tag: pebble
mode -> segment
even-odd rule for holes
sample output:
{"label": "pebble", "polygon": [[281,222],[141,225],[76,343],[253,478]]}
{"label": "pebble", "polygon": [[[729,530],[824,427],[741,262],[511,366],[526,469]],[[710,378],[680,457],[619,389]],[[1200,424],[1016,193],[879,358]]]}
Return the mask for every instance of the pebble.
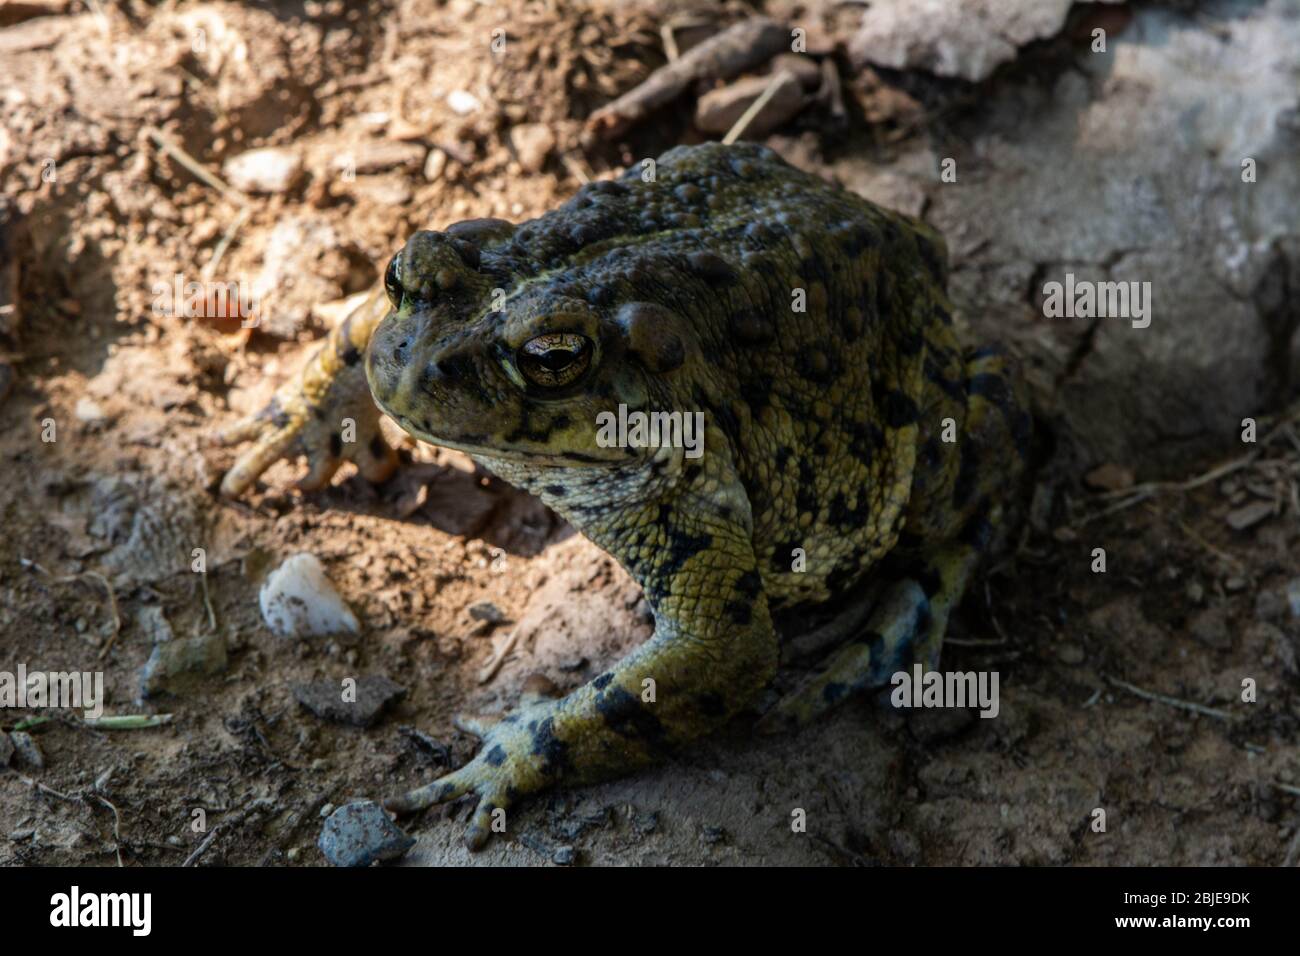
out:
{"label": "pebble", "polygon": [[[720,134],[728,132],[745,112],[765,91],[774,78],[763,76],[745,78],[706,93],[698,101],[695,116],[695,124],[701,131]],[[748,124],[741,138],[754,139],[782,125],[801,111],[804,104],[803,86],[793,73],[784,72],[776,80],[776,88],[771,97]]]}
{"label": "pebble", "polygon": [[811,92],[816,90],[820,87],[822,80],[822,71],[816,60],[804,54],[792,53],[782,53],[773,59],[771,69],[772,74],[788,71],[797,77],[805,90]]}
{"label": "pebble", "polygon": [[335,156],[333,163],[335,170],[350,170],[358,175],[379,173],[397,169],[420,169],[426,161],[426,148],[418,143],[391,141],[378,141],[359,145],[353,151]]}
{"label": "pebble", "polygon": [[1241,531],[1249,528],[1271,516],[1275,510],[1272,502],[1264,501],[1255,501],[1230,511],[1226,519],[1229,526],[1234,530]]}
{"label": "pebble", "polygon": [[459,115],[467,115],[481,109],[481,102],[472,94],[464,90],[456,90],[447,95],[448,106]]}
{"label": "pebble", "polygon": [[174,633],[161,607],[157,605],[145,605],[139,609],[136,615],[137,627],[146,638],[150,644],[159,644],[174,640]]}
{"label": "pebble", "polygon": [[108,417],[102,406],[89,397],[84,396],[78,399],[74,409],[74,414],[78,421],[88,424],[96,424],[104,421]]}
{"label": "pebble", "polygon": [[575,851],[573,846],[558,846],[552,854],[552,860],[556,865],[567,866],[572,865],[575,860]]}
{"label": "pebble", "polygon": [[295,186],[301,177],[303,168],[301,157],[296,151],[272,147],[251,150],[232,157],[223,164],[223,174],[231,186],[243,192],[266,194],[275,194],[287,192]]}
{"label": "pebble", "polygon": [[310,553],[299,553],[289,558],[267,577],[259,596],[263,618],[272,632],[282,637],[300,638],[329,636],[342,633],[359,634],[360,625],[356,617],[334,588],[318,559]]}
{"label": "pebble", "polygon": [[716,845],[725,841],[725,831],[721,827],[713,825],[705,825],[700,832],[700,838],[701,842],[707,845]]}
{"label": "pebble", "polygon": [[355,700],[347,701],[343,699],[344,690],[341,680],[325,680],[293,686],[294,696],[302,705],[319,718],[336,723],[367,727],[377,722],[384,712],[407,693],[406,688],[383,675],[366,675],[356,680]]}
{"label": "pebble", "polygon": [[29,733],[21,731],[12,731],[9,736],[19,763],[38,770],[45,768],[45,759],[40,747]]}
{"label": "pebble", "polygon": [[1058,659],[1065,664],[1074,665],[1080,664],[1084,661],[1085,657],[1084,651],[1076,645],[1070,644],[1059,646],[1057,653]]}
{"label": "pebble", "polygon": [[555,146],[555,137],[549,126],[543,123],[524,123],[512,127],[510,131],[510,139],[524,172],[535,173],[542,169],[548,156]]}
{"label": "pebble", "polygon": [[225,671],[228,665],[227,647],[221,634],[205,634],[195,637],[167,641],[156,644],[141,672],[141,694],[145,699],[163,692],[175,693],[180,681],[189,676],[218,674]]}
{"label": "pebble", "polygon": [[379,805],[372,801],[362,801],[342,806],[330,816],[324,825],[318,845],[327,860],[335,866],[348,867],[365,867],[376,861],[386,861],[401,857],[417,842],[395,825]]}
{"label": "pebble", "polygon": [[1226,609],[1221,606],[1213,606],[1197,613],[1191,621],[1189,629],[1192,638],[1205,645],[1218,649],[1226,649],[1232,646],[1232,637],[1228,630],[1228,618]]}
{"label": "pebble", "polygon": [[1084,484],[1093,490],[1102,491],[1121,491],[1132,487],[1135,481],[1135,477],[1132,469],[1113,463],[1104,463],[1086,473],[1084,477]]}
{"label": "pebble", "polygon": [[442,149],[434,148],[429,151],[424,166],[423,173],[426,181],[433,182],[440,178],[446,166],[448,158],[446,153]]}
{"label": "pebble", "polygon": [[468,608],[468,614],[475,620],[492,624],[500,624],[506,620],[504,613],[493,603],[489,601],[476,603]]}

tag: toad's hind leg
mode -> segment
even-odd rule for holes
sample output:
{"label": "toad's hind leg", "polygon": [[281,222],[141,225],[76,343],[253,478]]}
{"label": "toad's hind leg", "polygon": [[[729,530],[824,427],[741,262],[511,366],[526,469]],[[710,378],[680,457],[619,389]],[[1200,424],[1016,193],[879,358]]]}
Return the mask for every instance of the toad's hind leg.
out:
{"label": "toad's hind leg", "polygon": [[968,544],[956,543],[943,547],[925,561],[887,561],[880,573],[888,580],[865,628],[852,642],[834,651],[825,667],[782,700],[760,721],[759,730],[772,733],[789,726],[807,723],[852,694],[888,684],[892,675],[918,662],[928,669],[937,667],[940,648],[951,610],[960,600],[979,552]]}

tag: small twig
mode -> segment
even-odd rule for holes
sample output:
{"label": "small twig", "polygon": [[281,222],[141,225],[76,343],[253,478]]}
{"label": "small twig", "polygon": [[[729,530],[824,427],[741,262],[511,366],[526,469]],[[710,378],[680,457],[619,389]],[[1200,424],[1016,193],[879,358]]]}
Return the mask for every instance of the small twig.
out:
{"label": "small twig", "polygon": [[216,633],[218,628],[215,612],[213,607],[211,601],[207,578],[207,572],[205,571],[200,574],[201,579],[204,604],[207,612],[210,632]]}
{"label": "small twig", "polygon": [[246,206],[250,200],[242,193],[230,186],[206,168],[187,152],[164,137],[158,129],[150,127],[145,132],[161,150],[206,184],[215,189],[240,206]]}
{"label": "small twig", "polygon": [[670,63],[678,59],[680,55],[674,36],[674,25],[670,22],[666,22],[660,26],[660,36],[664,47],[664,51],[667,59]]}
{"label": "small twig", "polygon": [[116,806],[111,802],[99,794],[92,794],[93,798],[97,800],[111,809],[114,816],[114,823],[113,832],[115,844],[114,848],[115,850],[118,868],[124,866],[121,853],[121,838],[120,827],[121,821],[119,812]]}
{"label": "small twig", "polygon": [[1156,693],[1150,692],[1131,684],[1108,675],[1103,675],[1104,679],[1109,683],[1144,699],[1222,720],[1230,722],[1237,720],[1235,715],[1222,710]]}
{"label": "small twig", "polygon": [[110,611],[112,618],[113,629],[98,656],[100,660],[104,659],[115,643],[121,631],[121,621],[114,589],[106,577],[94,571],[86,571],[83,576],[96,578],[102,585],[107,593]]}
{"label": "small twig", "polygon": [[500,647],[494,651],[479,673],[477,681],[481,684],[485,684],[493,678],[517,643],[519,630],[517,626],[507,637]]}
{"label": "small twig", "polygon": [[583,164],[572,156],[567,152],[560,153],[560,159],[562,163],[571,175],[582,184],[586,184],[591,181],[591,175],[589,170],[585,168]]}
{"label": "small twig", "polygon": [[211,280],[215,274],[217,268],[236,235],[251,215],[251,207],[245,204],[239,210],[235,218],[228,227],[215,248],[212,256],[201,271],[202,281],[207,282]]}
{"label": "small twig", "polygon": [[154,715],[119,715],[96,718],[83,718],[83,725],[89,728],[104,730],[131,730],[153,728],[171,723],[174,714],[167,713]]}
{"label": "small twig", "polygon": [[222,830],[234,827],[240,824],[252,814],[263,808],[274,804],[274,800],[268,797],[264,797],[256,799],[242,809],[236,812],[228,819],[217,823],[195,850],[186,859],[181,865],[185,867],[191,867],[208,849]]}
{"label": "small twig", "polygon": [[69,795],[54,789],[17,771],[12,768],[1,768],[12,774],[27,786],[68,802],[80,802],[80,798]]}
{"label": "small twig", "polygon": [[1250,452],[1221,464],[1193,478],[1178,482],[1147,482],[1124,489],[1102,493],[1099,497],[1105,499],[1122,498],[1118,503],[1083,519],[1080,524],[1086,524],[1093,520],[1133,506],[1159,493],[1178,491],[1191,491],[1252,465],[1258,458],[1264,449],[1278,434],[1287,434],[1290,427],[1300,416],[1300,410],[1287,416],[1267,433]]}
{"label": "small twig", "polygon": [[1239,573],[1248,574],[1248,569],[1244,562],[1209,542],[1182,519],[1178,517],[1177,522],[1185,533],[1208,551],[1226,563],[1232,565]]}
{"label": "small twig", "polygon": [[752,103],[738,119],[722,140],[723,145],[729,145],[735,143],[746,130],[752,121],[771,99],[782,82],[790,75],[788,71],[783,70],[775,74],[758,98]]}
{"label": "small twig", "polygon": [[19,721],[13,726],[12,731],[17,732],[25,731],[53,720],[51,716],[34,716]]}

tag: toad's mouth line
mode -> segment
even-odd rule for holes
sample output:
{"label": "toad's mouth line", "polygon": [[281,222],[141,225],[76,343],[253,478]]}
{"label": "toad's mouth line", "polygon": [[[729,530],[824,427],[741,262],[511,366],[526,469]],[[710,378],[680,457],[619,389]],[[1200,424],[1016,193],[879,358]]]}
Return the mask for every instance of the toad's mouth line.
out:
{"label": "toad's mouth line", "polygon": [[627,463],[622,460],[603,459],[577,452],[534,452],[443,437],[435,437],[417,426],[408,418],[397,414],[381,405],[381,409],[394,420],[403,431],[426,443],[463,452],[473,457],[489,458],[538,464],[547,463],[572,467],[607,467]]}

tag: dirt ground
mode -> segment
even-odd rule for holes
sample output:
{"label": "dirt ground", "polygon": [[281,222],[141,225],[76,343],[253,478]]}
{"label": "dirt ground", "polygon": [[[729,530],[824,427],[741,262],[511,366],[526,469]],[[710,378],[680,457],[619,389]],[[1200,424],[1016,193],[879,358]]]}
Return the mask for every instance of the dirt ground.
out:
{"label": "dirt ground", "polygon": [[[452,726],[453,714],[502,712],[538,674],[565,691],[592,678],[651,632],[645,604],[627,574],[538,503],[449,452],[405,443],[400,476],[378,487],[346,472],[324,493],[295,492],[296,467],[281,462],[243,502],[224,501],[215,490],[235,451],[212,446],[216,430],[259,408],[412,230],[485,215],[523,221],[560,203],[582,183],[703,135],[691,128],[690,96],[610,141],[584,137],[584,119],[666,62],[661,27],[671,21],[681,48],[744,12],[740,5],[393,0],[381,3],[37,3],[0,5],[0,188],[22,217],[20,325],[0,341],[13,376],[0,403],[0,669],[104,671],[109,714],[172,714],[165,726],[113,731],[86,727],[67,711],[32,729],[44,766],[15,761],[0,777],[0,864],[179,865],[204,845],[197,865],[321,865],[320,828],[331,807],[402,791],[470,758],[476,741]],[[461,846],[464,805],[403,821],[418,841],[406,864],[942,865],[963,864],[1294,864],[1299,854],[1300,446],[1285,387],[1257,409],[1259,441],[1243,445],[1235,428],[1160,456],[1100,459],[1080,434],[1099,425],[1086,409],[1062,413],[1060,383],[1081,353],[1026,355],[1041,408],[1040,465],[1019,535],[973,587],[951,627],[944,669],[998,671],[1001,713],[985,721],[970,711],[898,712],[876,701],[855,701],[824,722],[785,737],[759,738],[744,720],[667,764],[605,785],[543,796],[512,813],[510,834],[476,855]],[[842,55],[860,5],[764,6],[809,25],[809,53],[842,78],[766,141],[793,162],[843,182],[890,177],[921,143],[959,138],[992,97],[1048,86],[1071,71],[1072,41],[1033,40],[993,88],[905,69],[856,70]],[[356,639],[286,641],[265,626],[257,597],[268,570],[299,551],[316,555],[363,625]],[[243,281],[265,291],[274,319],[258,330],[160,313],[155,288],[176,276]],[[379,674],[405,687],[403,699],[369,728],[330,723],[299,706],[295,685]],[[224,642],[226,661],[141,699],[141,672],[160,633]],[[244,195],[222,185],[229,158],[259,146],[285,147],[302,161],[288,189]],[[1018,342],[1045,322],[1022,292]],[[983,333],[998,328],[999,315],[962,316]],[[44,712],[3,710],[0,730]],[[498,28],[509,33],[506,56],[488,51]],[[1102,403],[1103,430],[1128,427]],[[206,574],[192,571],[193,548],[204,549]],[[806,833],[791,830],[795,810],[806,811]]]}

